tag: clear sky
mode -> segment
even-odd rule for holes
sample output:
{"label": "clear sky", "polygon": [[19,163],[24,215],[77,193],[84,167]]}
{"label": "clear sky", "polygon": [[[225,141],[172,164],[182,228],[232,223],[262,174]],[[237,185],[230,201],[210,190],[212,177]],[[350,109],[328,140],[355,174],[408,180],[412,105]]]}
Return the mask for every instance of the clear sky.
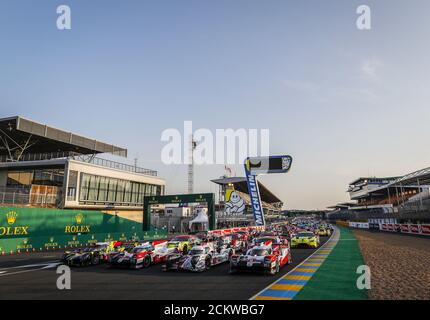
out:
{"label": "clear sky", "polygon": [[[283,0],[156,0],[93,1],[79,0],[45,1],[0,0],[0,116],[20,115],[61,128],[127,147],[131,164],[136,156],[140,166],[157,169],[167,181],[169,194],[186,191],[186,166],[164,166],[160,161],[161,133],[166,128],[182,128],[183,120],[192,120],[195,128],[269,128],[272,154],[291,154],[295,159],[289,175],[264,177],[263,182],[285,201],[287,208],[322,208],[347,199],[347,183],[360,176],[401,175],[430,165],[430,150],[428,141],[430,84],[430,2],[426,0],[399,1],[395,0],[312,0],[291,1]],[[208,180],[224,174],[223,166],[203,166],[196,168],[196,190],[204,192],[217,190]],[[56,27],[56,7],[62,4],[70,5],[72,12],[72,31],[59,31]],[[359,31],[356,27],[356,8],[363,3],[372,8],[372,31]],[[237,166],[238,175],[243,169]]]}

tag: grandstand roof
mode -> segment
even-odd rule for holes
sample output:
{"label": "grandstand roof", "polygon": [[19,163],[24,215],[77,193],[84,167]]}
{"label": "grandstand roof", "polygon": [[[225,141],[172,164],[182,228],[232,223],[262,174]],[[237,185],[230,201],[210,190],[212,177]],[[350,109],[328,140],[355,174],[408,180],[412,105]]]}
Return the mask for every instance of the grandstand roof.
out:
{"label": "grandstand roof", "polygon": [[[246,177],[231,177],[227,178],[223,178],[211,180],[213,182],[219,185],[224,185],[233,184],[235,189],[236,190],[244,193],[249,194],[248,188],[247,181]],[[283,202],[258,180],[259,191],[260,191],[261,200],[269,204],[274,203],[279,203]]]}
{"label": "grandstand roof", "polygon": [[0,156],[10,157],[12,161],[18,161],[20,157],[25,154],[36,153],[50,153],[67,152],[79,154],[91,154],[108,153],[124,157],[127,157],[127,149],[122,148],[93,139],[87,138],[80,135],[52,127],[17,116],[6,118],[0,119]]}
{"label": "grandstand roof", "polygon": [[402,187],[405,188],[416,188],[419,186],[430,185],[430,167],[423,169],[410,173],[398,178],[392,182],[386,185],[370,190],[369,193],[385,193],[390,188]]}
{"label": "grandstand roof", "polygon": [[356,179],[349,184],[350,185],[354,185],[360,183],[358,182],[366,181],[366,180],[371,182],[374,181],[388,181],[397,179],[400,177],[396,176],[398,177],[361,177]]}
{"label": "grandstand roof", "polygon": [[392,183],[393,184],[403,184],[401,185],[407,184],[405,185],[412,184],[417,184],[419,180],[419,185],[429,185],[430,183],[430,167],[428,167],[405,175],[399,178]]}
{"label": "grandstand roof", "polygon": [[353,202],[346,202],[344,203],[338,203],[338,204],[327,207],[329,209],[337,209],[348,208],[352,207],[357,206],[357,203]]}

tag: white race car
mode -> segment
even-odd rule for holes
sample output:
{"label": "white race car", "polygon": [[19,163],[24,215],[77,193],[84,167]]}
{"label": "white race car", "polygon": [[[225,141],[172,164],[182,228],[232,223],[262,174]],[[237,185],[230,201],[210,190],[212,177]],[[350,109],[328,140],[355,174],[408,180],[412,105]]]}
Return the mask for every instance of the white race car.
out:
{"label": "white race car", "polygon": [[269,273],[273,275],[279,272],[280,268],[286,264],[291,263],[291,251],[289,245],[278,245],[273,247],[271,246],[261,245],[263,246],[256,246],[250,249],[243,255],[232,255],[230,263],[230,273],[234,273],[243,271],[260,272]]}
{"label": "white race car", "polygon": [[209,269],[213,266],[226,262],[228,262],[230,258],[233,254],[233,249],[224,247],[214,248],[214,244],[210,243],[205,245],[195,246],[189,251],[187,255],[180,255],[179,253],[175,254],[169,255],[162,267],[163,271],[175,270],[179,270],[197,272],[202,272]]}

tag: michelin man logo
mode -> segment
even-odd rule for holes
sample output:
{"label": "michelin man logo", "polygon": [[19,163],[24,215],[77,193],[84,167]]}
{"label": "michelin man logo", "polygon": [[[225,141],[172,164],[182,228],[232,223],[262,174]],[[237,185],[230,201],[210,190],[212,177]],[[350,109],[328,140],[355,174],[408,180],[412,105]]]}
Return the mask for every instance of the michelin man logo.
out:
{"label": "michelin man logo", "polygon": [[236,191],[232,191],[229,195],[227,199],[226,205],[226,209],[225,210],[227,214],[235,215],[239,215],[244,213],[245,209],[245,203],[244,201]]}

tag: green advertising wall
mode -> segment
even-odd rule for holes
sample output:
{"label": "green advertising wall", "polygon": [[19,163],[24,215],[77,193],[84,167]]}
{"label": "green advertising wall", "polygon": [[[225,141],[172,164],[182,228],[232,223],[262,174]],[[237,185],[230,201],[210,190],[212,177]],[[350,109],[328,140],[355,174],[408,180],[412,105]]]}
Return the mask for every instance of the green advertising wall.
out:
{"label": "green advertising wall", "polygon": [[167,237],[166,232],[160,231],[143,231],[143,225],[137,222],[113,215],[97,211],[71,210],[63,210],[39,208],[0,207],[0,253],[46,250],[58,249],[66,247],[84,246],[92,243],[109,241],[124,240],[146,240],[161,239]]}

